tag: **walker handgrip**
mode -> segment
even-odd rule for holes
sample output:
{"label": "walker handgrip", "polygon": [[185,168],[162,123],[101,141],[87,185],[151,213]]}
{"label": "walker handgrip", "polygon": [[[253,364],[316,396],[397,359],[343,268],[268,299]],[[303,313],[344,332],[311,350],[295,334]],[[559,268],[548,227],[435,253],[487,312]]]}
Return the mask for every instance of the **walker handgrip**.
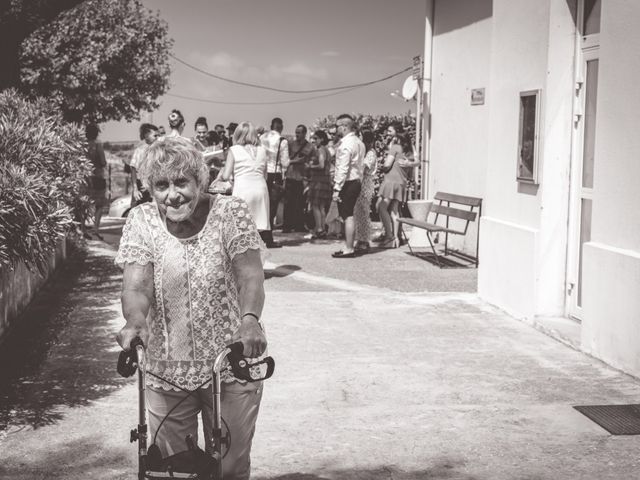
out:
{"label": "walker handgrip", "polygon": [[126,378],[131,377],[135,373],[137,366],[137,355],[136,348],[139,346],[145,346],[139,337],[135,337],[130,343],[130,349],[121,351],[119,355],[117,366],[117,370],[120,375]]}
{"label": "walker handgrip", "polygon": [[234,343],[227,346],[230,350],[230,354],[237,357],[243,357],[244,347],[243,343],[239,341]]}
{"label": "walker handgrip", "polygon": [[130,345],[130,349],[135,351],[137,346],[141,346],[144,347],[144,343],[140,337],[136,336],[135,338],[131,340]]}
{"label": "walker handgrip", "polygon": [[[236,378],[242,380],[249,382],[254,382],[266,380],[273,375],[275,367],[275,362],[272,357],[267,357],[260,361],[253,363],[248,363],[243,354],[244,346],[241,342],[237,342],[227,347],[230,351],[227,357],[233,373]],[[267,370],[264,376],[259,378],[252,377],[250,372],[251,368],[257,367],[264,364],[267,366]]]}

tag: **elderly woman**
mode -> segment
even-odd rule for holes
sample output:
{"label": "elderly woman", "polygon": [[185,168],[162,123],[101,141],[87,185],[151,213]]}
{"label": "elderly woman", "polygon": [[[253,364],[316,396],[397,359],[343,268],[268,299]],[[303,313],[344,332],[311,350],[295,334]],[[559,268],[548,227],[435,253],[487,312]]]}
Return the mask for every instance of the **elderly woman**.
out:
{"label": "elderly woman", "polygon": [[[128,349],[132,339],[139,335],[147,347],[147,395],[151,444],[156,443],[165,457],[187,450],[185,439],[189,434],[197,440],[197,415],[202,411],[206,448],[210,450],[212,408],[210,379],[213,359],[226,345],[238,340],[243,343],[245,356],[256,357],[265,353],[266,340],[260,320],[264,301],[263,274],[260,252],[260,237],[246,203],[238,198],[206,194],[209,172],[200,152],[186,139],[168,137],[149,146],[141,165],[141,175],[156,202],[135,207],[128,216],[115,262],[124,267],[122,305],[126,324],[116,337],[123,349]],[[229,374],[222,375],[222,414],[231,432],[232,443],[224,462],[225,478],[248,479],[250,474],[250,451],[262,390],[262,384],[239,382]]]}

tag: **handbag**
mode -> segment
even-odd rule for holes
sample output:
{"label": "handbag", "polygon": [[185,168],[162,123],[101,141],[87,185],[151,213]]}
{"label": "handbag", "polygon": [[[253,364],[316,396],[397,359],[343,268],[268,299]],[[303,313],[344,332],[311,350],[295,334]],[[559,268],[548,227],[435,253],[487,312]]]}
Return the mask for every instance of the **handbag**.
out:
{"label": "handbag", "polygon": [[278,167],[280,164],[280,153],[282,141],[286,140],[282,137],[280,137],[277,150],[276,157],[276,161],[274,171],[272,178],[271,187],[274,191],[274,192],[281,193],[284,191],[284,181],[282,171],[278,173]]}

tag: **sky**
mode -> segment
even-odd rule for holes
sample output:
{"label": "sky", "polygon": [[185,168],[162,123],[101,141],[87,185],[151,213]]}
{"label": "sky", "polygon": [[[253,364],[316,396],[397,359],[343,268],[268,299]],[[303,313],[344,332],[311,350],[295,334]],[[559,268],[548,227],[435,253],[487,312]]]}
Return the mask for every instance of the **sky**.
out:
{"label": "sky", "polygon": [[[326,88],[370,81],[398,72],[411,65],[413,56],[424,54],[425,0],[143,0],[143,4],[160,15],[168,24],[170,37],[174,40],[172,52],[176,57],[205,71],[241,81],[291,90]],[[283,118],[286,132],[293,132],[297,124],[312,125],[317,118],[330,114],[353,113],[383,114],[415,111],[415,102],[406,103],[390,93],[401,89],[408,72],[387,81],[341,94],[307,101],[289,102],[323,94],[287,94],[234,85],[208,77],[173,60],[169,92],[159,99],[160,107],[151,114],[143,114],[142,120],[167,127],[169,111],[178,108],[186,118],[185,136],[192,136],[195,118],[205,115],[211,128],[218,123],[249,121],[267,127],[274,116]],[[102,141],[136,140],[139,122],[110,122],[102,126]],[[271,105],[223,105],[207,102],[202,99],[226,102],[279,102]],[[194,97],[200,100],[181,99],[171,95]]]}

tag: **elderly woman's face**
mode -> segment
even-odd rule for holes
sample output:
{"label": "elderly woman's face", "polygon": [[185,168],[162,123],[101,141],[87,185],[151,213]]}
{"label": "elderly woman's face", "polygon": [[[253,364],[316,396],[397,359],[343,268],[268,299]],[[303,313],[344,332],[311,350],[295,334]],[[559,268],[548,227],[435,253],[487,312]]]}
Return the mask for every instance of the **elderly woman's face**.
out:
{"label": "elderly woman's face", "polygon": [[198,203],[201,190],[196,179],[189,175],[180,174],[175,178],[171,179],[165,177],[154,180],[152,187],[152,192],[158,206],[160,212],[168,219],[174,222],[180,222],[189,218],[193,213]]}

